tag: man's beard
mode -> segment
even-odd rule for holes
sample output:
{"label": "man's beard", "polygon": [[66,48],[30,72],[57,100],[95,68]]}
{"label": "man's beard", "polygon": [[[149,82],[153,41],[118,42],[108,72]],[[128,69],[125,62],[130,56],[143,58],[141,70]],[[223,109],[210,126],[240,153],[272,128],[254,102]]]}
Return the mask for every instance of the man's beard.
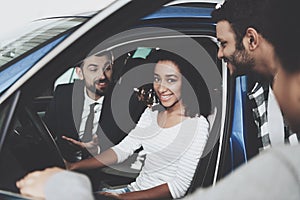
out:
{"label": "man's beard", "polygon": [[244,47],[240,48],[237,48],[233,54],[231,56],[224,58],[225,61],[231,63],[235,68],[234,75],[237,76],[244,75],[250,72],[252,72],[255,65],[254,57],[253,59],[246,51]]}
{"label": "man's beard", "polygon": [[[107,79],[103,79],[105,80],[97,80],[92,84],[94,85],[87,85],[86,88],[94,94],[96,95],[94,96],[104,96],[108,86],[109,82],[109,80]],[[96,86],[97,83],[105,83],[108,85],[104,88],[102,89],[97,89]]]}
{"label": "man's beard", "polygon": [[95,94],[95,96],[104,96],[106,89],[106,88],[103,90],[95,89],[97,88],[93,85],[91,85],[87,87],[88,90]]}

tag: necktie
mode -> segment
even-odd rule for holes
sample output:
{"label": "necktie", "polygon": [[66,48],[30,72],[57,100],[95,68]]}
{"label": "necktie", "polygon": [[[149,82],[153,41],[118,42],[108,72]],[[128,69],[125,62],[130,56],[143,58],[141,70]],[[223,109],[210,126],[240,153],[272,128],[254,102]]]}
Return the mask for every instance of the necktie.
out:
{"label": "necktie", "polygon": [[91,104],[90,105],[90,111],[85,125],[84,134],[82,138],[82,142],[90,142],[92,139],[93,129],[94,113],[94,108],[96,104],[99,104],[97,103],[93,103]]}

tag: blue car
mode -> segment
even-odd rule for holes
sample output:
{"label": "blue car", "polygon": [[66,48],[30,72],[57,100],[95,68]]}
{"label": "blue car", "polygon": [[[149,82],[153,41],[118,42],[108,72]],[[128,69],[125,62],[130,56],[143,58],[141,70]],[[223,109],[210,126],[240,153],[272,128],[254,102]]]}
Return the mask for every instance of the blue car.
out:
{"label": "blue car", "polygon": [[[0,192],[0,199],[20,199],[27,198],[19,195],[15,183],[29,172],[53,166],[65,168],[62,153],[56,142],[56,139],[44,123],[44,116],[56,86],[61,84],[70,83],[77,79],[74,67],[84,59],[90,52],[104,50],[113,51],[117,68],[116,83],[112,95],[112,111],[117,110],[128,115],[114,118],[114,126],[120,120],[125,126],[124,130],[129,131],[135,124],[131,122],[140,116],[140,112],[144,109],[142,105],[155,103],[155,99],[149,98],[142,102],[135,91],[143,89],[147,95],[151,93],[151,78],[145,66],[149,52],[158,49],[163,49],[171,51],[183,57],[195,66],[195,72],[203,78],[208,90],[202,94],[207,95],[210,100],[211,114],[207,117],[210,124],[210,134],[202,156],[199,162],[188,193],[192,192],[199,187],[206,187],[214,184],[254,155],[248,149],[247,139],[250,125],[247,124],[247,110],[245,106],[245,96],[251,77],[241,77],[234,79],[230,77],[226,65],[217,58],[218,44],[215,34],[215,23],[211,19],[211,12],[220,1],[200,1],[194,0],[186,1],[180,0],[176,1],[164,0],[149,1],[133,0],[119,0],[100,11],[69,16],[40,19],[33,22],[19,36],[7,41],[1,42],[0,53]],[[136,177],[142,164],[136,157],[131,163],[126,163],[119,167],[103,169],[103,173],[108,174],[107,178],[101,181],[102,185],[113,187],[129,183]],[[98,181],[92,186],[95,190],[99,189]],[[142,71],[138,75],[134,74],[138,70]]]}

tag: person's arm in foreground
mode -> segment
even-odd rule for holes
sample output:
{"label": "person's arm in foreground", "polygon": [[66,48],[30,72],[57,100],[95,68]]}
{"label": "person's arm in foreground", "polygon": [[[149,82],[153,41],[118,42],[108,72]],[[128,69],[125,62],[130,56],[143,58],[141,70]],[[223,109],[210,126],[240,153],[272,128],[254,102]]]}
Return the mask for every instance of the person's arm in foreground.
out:
{"label": "person's arm in foreground", "polygon": [[37,171],[30,173],[16,183],[17,187],[20,189],[20,193],[28,196],[41,198],[49,200],[63,200],[67,199],[82,200],[93,200],[92,189],[91,184],[88,178],[84,175],[77,173],[64,170],[60,168],[55,167],[53,168],[49,168],[45,170],[41,171]]}

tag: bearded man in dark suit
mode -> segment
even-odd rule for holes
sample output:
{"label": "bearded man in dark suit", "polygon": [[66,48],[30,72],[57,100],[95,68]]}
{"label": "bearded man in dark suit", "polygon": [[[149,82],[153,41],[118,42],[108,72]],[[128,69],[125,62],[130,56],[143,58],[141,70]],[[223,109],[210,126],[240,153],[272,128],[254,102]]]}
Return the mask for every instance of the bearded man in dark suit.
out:
{"label": "bearded man in dark suit", "polygon": [[[110,106],[110,95],[104,98],[112,81],[113,67],[113,57],[111,52],[106,51],[104,52],[92,55],[83,60],[76,68],[76,72],[80,80],[76,80],[73,84],[65,84],[57,86],[53,99],[49,106],[45,116],[45,122],[51,133],[54,137],[63,156],[67,161],[74,162],[101,152],[107,149],[120,141],[126,134],[116,126],[112,117]],[[90,112],[94,112],[93,115],[92,129],[85,134],[88,118]],[[86,140],[86,134],[90,134],[89,139]],[[92,110],[89,106],[93,104]]]}

